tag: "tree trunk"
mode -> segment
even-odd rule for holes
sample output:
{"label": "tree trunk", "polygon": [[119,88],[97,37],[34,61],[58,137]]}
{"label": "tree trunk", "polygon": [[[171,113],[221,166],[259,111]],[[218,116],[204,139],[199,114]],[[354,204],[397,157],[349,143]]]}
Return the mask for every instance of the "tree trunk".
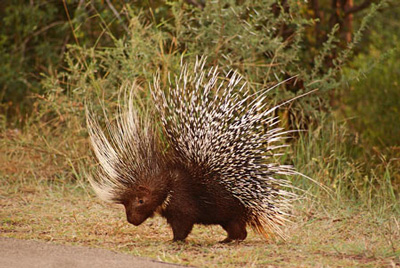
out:
{"label": "tree trunk", "polygon": [[[353,21],[353,13],[347,13],[346,15],[345,13],[344,26],[344,34],[346,42],[348,42],[348,43],[352,41]],[[353,0],[346,0],[344,7],[344,11],[352,9],[354,5],[353,2]]]}

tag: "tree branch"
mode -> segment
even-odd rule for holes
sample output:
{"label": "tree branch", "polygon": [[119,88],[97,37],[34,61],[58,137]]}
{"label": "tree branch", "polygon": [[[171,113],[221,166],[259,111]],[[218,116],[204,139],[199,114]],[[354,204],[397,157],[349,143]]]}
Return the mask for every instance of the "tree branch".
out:
{"label": "tree branch", "polygon": [[353,6],[349,8],[344,10],[345,12],[345,16],[346,16],[350,14],[358,12],[366,8],[370,5],[371,5],[373,0],[365,0],[362,4],[355,6]]}

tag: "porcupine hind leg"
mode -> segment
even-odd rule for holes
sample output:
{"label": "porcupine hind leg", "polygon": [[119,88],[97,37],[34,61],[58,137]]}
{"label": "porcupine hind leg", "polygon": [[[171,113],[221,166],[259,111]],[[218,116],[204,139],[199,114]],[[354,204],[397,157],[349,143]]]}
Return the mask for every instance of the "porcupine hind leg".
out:
{"label": "porcupine hind leg", "polygon": [[234,240],[238,241],[242,241],[243,240],[247,237],[246,224],[241,221],[233,220],[225,224],[220,225],[226,230],[228,235],[225,239],[220,242],[223,243],[228,243],[234,241]]}

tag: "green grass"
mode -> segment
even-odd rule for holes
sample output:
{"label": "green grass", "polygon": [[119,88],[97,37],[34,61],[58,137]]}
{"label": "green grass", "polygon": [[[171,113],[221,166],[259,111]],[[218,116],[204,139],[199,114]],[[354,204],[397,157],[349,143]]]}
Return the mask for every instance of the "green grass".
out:
{"label": "green grass", "polygon": [[371,210],[385,210],[400,213],[399,195],[400,191],[400,160],[398,153],[392,152],[385,154],[385,150],[375,148],[373,153],[367,151],[367,147],[357,143],[356,138],[348,129],[346,124],[336,122],[334,118],[328,118],[322,117],[319,121],[319,126],[306,133],[301,133],[293,146],[293,153],[288,153],[291,163],[302,173],[316,180],[312,184],[308,179],[298,178],[293,181],[295,185],[313,195],[319,199],[338,204],[352,202]]}

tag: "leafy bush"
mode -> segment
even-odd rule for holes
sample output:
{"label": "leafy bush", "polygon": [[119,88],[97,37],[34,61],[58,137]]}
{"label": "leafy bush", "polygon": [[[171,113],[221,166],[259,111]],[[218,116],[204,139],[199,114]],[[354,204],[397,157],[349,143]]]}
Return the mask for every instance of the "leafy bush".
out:
{"label": "leafy bush", "polygon": [[[222,1],[206,5],[203,10],[195,6],[179,2],[168,3],[168,13],[165,5],[158,5],[150,14],[137,6],[126,6],[124,13],[129,19],[130,26],[126,36],[119,37],[108,26],[105,19],[102,19],[106,35],[114,42],[112,47],[99,46],[89,49],[79,45],[70,46],[67,58],[68,72],[63,72],[58,75],[69,82],[59,83],[57,92],[63,91],[78,95],[80,100],[88,86],[100,91],[95,94],[114,92],[125,79],[130,80],[135,79],[142,82],[151,83],[154,72],[159,69],[162,76],[162,81],[166,81],[169,72],[177,74],[182,57],[187,61],[193,61],[196,55],[208,55],[208,65],[218,65],[226,72],[231,69],[237,70],[244,76],[255,93],[264,88],[268,88],[290,77],[296,77],[278,89],[272,92],[269,101],[279,103],[316,88],[320,91],[292,104],[289,110],[282,113],[283,119],[293,126],[305,126],[313,121],[318,112],[330,110],[328,91],[340,86],[339,71],[350,55],[353,47],[360,39],[362,32],[379,7],[373,7],[364,19],[359,31],[355,34],[354,41],[346,48],[338,48],[337,27],[333,28],[327,40],[319,51],[310,41],[306,30],[315,23],[313,19],[307,17],[307,4],[296,1],[287,1],[283,7],[274,0],[237,3],[233,1]],[[331,59],[333,51],[337,54],[337,58]],[[48,87],[50,93],[54,87]]]}

